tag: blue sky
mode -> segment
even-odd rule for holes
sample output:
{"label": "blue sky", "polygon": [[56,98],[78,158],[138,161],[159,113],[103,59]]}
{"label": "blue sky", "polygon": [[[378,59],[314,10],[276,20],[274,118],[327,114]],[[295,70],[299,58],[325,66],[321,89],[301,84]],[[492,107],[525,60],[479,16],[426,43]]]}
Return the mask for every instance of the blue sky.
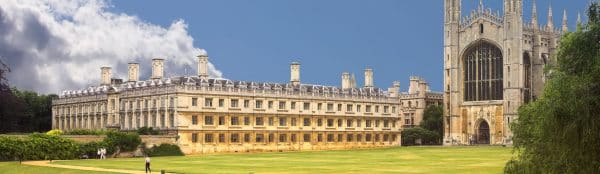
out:
{"label": "blue sky", "polygon": [[[182,19],[188,24],[188,32],[194,39],[194,46],[207,49],[211,62],[222,72],[224,77],[237,80],[285,82],[289,80],[289,63],[294,60],[300,61],[302,65],[301,82],[339,86],[341,72],[346,71],[356,74],[358,85],[363,85],[363,68],[368,67],[374,68],[375,86],[386,88],[395,80],[400,80],[404,91],[407,87],[408,77],[414,75],[422,76],[430,83],[433,90],[441,90],[442,80],[442,58],[443,2],[430,0],[380,0],[374,1],[358,0],[314,0],[292,1],[270,0],[240,1],[223,0],[205,1],[112,1],[112,11],[134,15],[147,22],[167,27],[175,20]],[[568,10],[570,28],[574,28],[577,10],[583,13],[588,0],[553,0],[554,25],[560,26],[563,8]],[[549,1],[538,0],[537,7],[540,24],[545,24]],[[480,2],[477,0],[463,0],[463,15],[471,11]],[[483,3],[495,11],[502,10],[502,0],[490,0]],[[531,1],[524,1],[525,20],[530,22]]]}

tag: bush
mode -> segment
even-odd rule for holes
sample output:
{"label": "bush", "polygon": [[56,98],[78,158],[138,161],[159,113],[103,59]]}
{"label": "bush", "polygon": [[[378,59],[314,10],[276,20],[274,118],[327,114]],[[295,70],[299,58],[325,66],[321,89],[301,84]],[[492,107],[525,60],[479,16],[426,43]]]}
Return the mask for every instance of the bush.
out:
{"label": "bush", "polygon": [[4,161],[17,160],[21,161],[26,160],[42,160],[65,159],[75,159],[78,155],[77,151],[79,147],[79,144],[69,139],[63,138],[59,136],[48,135],[39,133],[34,133],[26,138],[10,137],[0,137],[0,160]]}
{"label": "bush", "polygon": [[138,134],[141,135],[158,135],[159,133],[159,131],[157,130],[155,130],[151,127],[140,127],[137,131]]}
{"label": "bush", "polygon": [[49,135],[56,136],[64,134],[65,133],[61,130],[60,130],[55,129],[51,130],[47,132],[46,131],[46,135]]}
{"label": "bush", "polygon": [[86,155],[91,158],[91,157],[95,157],[99,155],[97,153],[99,148],[106,148],[107,152],[107,154],[111,154],[114,150],[114,148],[109,148],[109,147],[106,142],[102,141],[98,142],[90,142],[81,144],[79,150],[79,155]]}
{"label": "bush", "polygon": [[109,132],[111,131],[99,130],[89,130],[81,129],[79,130],[74,130],[64,133],[67,135],[106,135],[108,131]]}
{"label": "bush", "polygon": [[109,148],[110,149],[107,150],[112,151],[110,148],[117,148],[114,150],[127,152],[136,150],[139,145],[140,145],[141,141],[141,139],[137,133],[114,132],[108,132],[106,137],[105,137],[104,141]]}
{"label": "bush", "polygon": [[401,142],[403,146],[414,145],[416,145],[416,140],[420,139],[421,141],[421,145],[432,145],[439,144],[439,135],[435,132],[421,128],[422,127],[418,127],[414,128],[408,128],[403,130],[401,134],[402,134],[402,138]]}
{"label": "bush", "polygon": [[144,149],[144,152],[149,156],[184,156],[183,152],[180,150],[179,146],[170,144],[161,144],[158,146],[154,145],[152,148],[148,149]]}

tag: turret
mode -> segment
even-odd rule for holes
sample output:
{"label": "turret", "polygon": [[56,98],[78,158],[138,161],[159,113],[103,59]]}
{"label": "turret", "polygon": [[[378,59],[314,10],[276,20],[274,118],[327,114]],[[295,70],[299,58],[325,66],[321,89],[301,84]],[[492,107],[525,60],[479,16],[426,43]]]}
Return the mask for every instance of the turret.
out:
{"label": "turret", "polygon": [[392,87],[388,88],[388,90],[390,97],[398,97],[399,92],[400,88],[400,82],[398,81],[394,81],[392,85]]}
{"label": "turret", "polygon": [[292,62],[290,65],[290,83],[293,85],[300,85],[300,63],[298,62]]}
{"label": "turret", "polygon": [[419,83],[421,79],[421,78],[416,76],[412,76],[410,77],[409,86],[409,91],[408,89],[409,94],[413,94],[418,92],[419,88]]}
{"label": "turret", "polygon": [[547,19],[548,19],[547,25],[547,29],[550,31],[554,30],[553,21],[553,19],[552,8],[550,4],[548,11],[548,15]]}
{"label": "turret", "polygon": [[420,96],[424,96],[426,93],[428,89],[428,86],[427,81],[426,83],[424,79],[421,79],[418,84],[419,86],[419,94]]}
{"label": "turret", "polygon": [[568,32],[568,28],[567,17],[567,13],[566,8],[563,13],[562,28],[562,30],[561,30],[563,33]]}
{"label": "turret", "polygon": [[533,30],[537,30],[538,26],[537,17],[537,11],[536,2],[537,1],[533,0],[532,13],[532,19],[531,23]]}
{"label": "turret", "polygon": [[350,88],[357,88],[355,75],[356,74],[352,73],[350,79]]}

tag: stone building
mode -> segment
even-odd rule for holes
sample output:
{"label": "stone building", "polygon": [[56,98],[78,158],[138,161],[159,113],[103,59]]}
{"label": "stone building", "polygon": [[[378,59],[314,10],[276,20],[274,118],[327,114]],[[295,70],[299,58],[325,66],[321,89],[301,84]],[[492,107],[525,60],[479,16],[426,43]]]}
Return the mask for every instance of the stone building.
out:
{"label": "stone building", "polygon": [[[400,101],[399,84],[395,84],[386,91],[374,86],[372,68],[365,69],[365,85],[359,88],[349,73],[343,73],[341,87],[305,84],[300,82],[300,64],[295,62],[290,65],[290,83],[267,83],[238,81],[215,78],[209,78],[207,70],[208,55],[204,54],[198,56],[198,74],[193,76],[165,78],[163,74],[164,59],[153,59],[151,77],[147,80],[139,80],[139,64],[129,63],[128,77],[126,81],[111,78],[111,67],[101,67],[101,84],[81,90],[63,92],[58,99],[53,100],[53,111],[52,124],[53,128],[67,131],[77,129],[100,129],[113,128],[125,131],[133,131],[141,127],[151,127],[166,133],[179,136],[177,143],[186,154],[226,152],[278,151],[324,149],[337,149],[399,146],[402,127],[402,118]],[[423,104],[427,102],[414,98]]]}
{"label": "stone building", "polygon": [[[406,92],[400,93],[399,98],[401,107],[401,113],[404,120],[403,124],[403,128],[409,128],[414,127],[419,125],[423,119],[425,109],[431,105],[442,105],[443,99],[443,93],[439,92],[435,92],[431,91],[427,82],[423,78],[416,76],[411,76],[410,78],[408,91]],[[394,82],[394,86],[400,86],[399,82]]]}
{"label": "stone building", "polygon": [[523,0],[504,0],[504,7],[503,14],[485,8],[481,0],[478,7],[465,17],[461,13],[461,0],[445,0],[444,51],[444,123],[445,129],[444,144],[450,145],[476,143],[481,144],[511,144],[512,133],[508,126],[517,116],[517,109],[523,104],[535,99],[541,95],[546,77],[543,69],[547,64],[554,62],[553,55],[558,46],[561,34],[568,30],[566,12],[563,17],[562,28],[557,30],[552,23],[553,16],[551,6],[548,11],[548,22],[543,27],[538,24],[536,6],[534,0],[531,22],[525,22],[523,18]]}

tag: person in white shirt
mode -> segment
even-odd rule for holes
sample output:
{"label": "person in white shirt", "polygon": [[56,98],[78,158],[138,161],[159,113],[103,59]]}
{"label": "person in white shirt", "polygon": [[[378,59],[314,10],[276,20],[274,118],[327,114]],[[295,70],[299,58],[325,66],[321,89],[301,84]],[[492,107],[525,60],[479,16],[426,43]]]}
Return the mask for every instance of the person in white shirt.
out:
{"label": "person in white shirt", "polygon": [[151,174],[150,164],[150,160],[149,156],[145,156],[145,167],[146,173],[150,172]]}

